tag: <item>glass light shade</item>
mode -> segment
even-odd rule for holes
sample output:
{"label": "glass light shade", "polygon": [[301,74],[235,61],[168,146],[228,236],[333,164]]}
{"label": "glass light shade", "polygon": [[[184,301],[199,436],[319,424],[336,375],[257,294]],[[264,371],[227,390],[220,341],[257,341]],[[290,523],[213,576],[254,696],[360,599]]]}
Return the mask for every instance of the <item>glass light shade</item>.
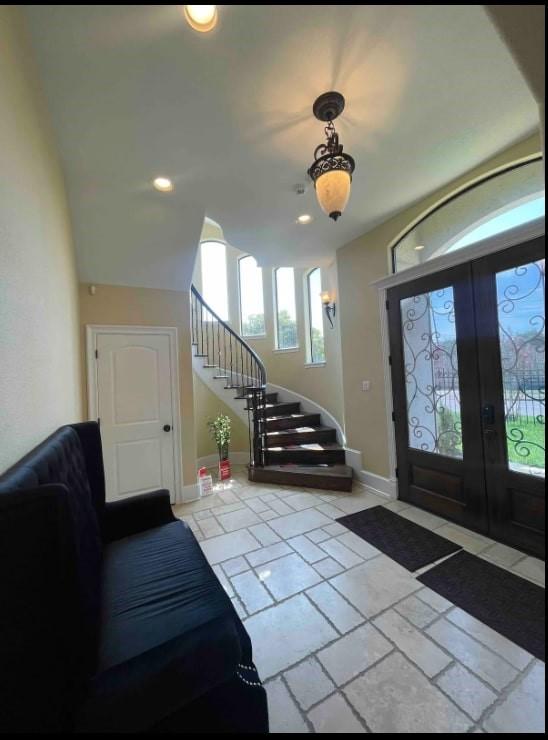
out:
{"label": "glass light shade", "polygon": [[332,170],[321,175],[315,182],[316,193],[318,201],[323,211],[328,215],[335,220],[342,214],[349,200],[351,185],[351,177],[349,173],[343,170]]}
{"label": "glass light shade", "polygon": [[209,32],[216,26],[218,18],[217,5],[184,5],[183,7],[186,20],[193,29],[200,32]]}
{"label": "glass light shade", "polygon": [[329,292],[325,291],[324,291],[320,293],[321,300],[324,305],[330,303],[330,296]]}

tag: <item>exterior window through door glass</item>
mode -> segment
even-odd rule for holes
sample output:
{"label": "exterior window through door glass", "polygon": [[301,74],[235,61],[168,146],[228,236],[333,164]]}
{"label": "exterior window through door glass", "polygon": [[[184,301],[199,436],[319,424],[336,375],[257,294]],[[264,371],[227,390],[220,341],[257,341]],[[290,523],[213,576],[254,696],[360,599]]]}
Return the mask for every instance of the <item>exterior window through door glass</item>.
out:
{"label": "exterior window through door glass", "polygon": [[498,273],[496,277],[499,333],[504,399],[507,454],[510,469],[529,474],[545,476],[545,261],[541,260]]}
{"label": "exterior window through door glass", "polygon": [[411,448],[456,458],[462,458],[462,433],[453,287],[449,287],[403,299],[400,304],[402,323],[409,445]]}

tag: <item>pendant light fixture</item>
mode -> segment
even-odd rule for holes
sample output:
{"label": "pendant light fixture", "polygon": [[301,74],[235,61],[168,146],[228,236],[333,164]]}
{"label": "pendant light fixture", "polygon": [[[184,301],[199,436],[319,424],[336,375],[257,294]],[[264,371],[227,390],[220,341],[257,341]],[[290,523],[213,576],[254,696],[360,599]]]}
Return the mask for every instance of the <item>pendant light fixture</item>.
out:
{"label": "pendant light fixture", "polygon": [[343,152],[343,147],[339,142],[339,138],[333,123],[343,110],[345,105],[343,94],[333,91],[325,93],[318,97],[313,106],[313,113],[317,119],[328,124],[325,128],[326,142],[316,147],[314,154],[314,162],[307,172],[314,183],[318,201],[323,211],[335,221],[340,217],[348,202],[350,195],[352,176],[355,166],[354,158]]}

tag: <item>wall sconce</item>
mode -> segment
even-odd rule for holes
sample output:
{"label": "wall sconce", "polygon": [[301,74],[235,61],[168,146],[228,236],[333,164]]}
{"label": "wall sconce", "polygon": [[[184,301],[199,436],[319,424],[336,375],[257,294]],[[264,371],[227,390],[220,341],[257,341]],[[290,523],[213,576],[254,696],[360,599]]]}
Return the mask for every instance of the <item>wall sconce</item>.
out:
{"label": "wall sconce", "polygon": [[330,294],[326,290],[320,294],[322,303],[324,307],[326,315],[329,321],[332,329],[334,326],[332,318],[336,316],[336,306],[335,302],[331,302]]}

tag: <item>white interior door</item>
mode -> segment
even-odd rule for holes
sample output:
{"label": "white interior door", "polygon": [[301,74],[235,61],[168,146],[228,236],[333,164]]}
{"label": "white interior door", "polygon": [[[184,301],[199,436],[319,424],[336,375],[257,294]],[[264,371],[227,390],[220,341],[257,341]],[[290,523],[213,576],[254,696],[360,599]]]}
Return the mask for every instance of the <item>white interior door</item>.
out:
{"label": "white interior door", "polygon": [[97,390],[97,409],[100,420],[105,471],[107,500],[114,500],[131,495],[141,494],[159,488],[168,488],[174,501],[175,487],[175,454],[177,447],[174,440],[173,407],[170,353],[170,338],[167,334],[98,332],[96,336]]}

